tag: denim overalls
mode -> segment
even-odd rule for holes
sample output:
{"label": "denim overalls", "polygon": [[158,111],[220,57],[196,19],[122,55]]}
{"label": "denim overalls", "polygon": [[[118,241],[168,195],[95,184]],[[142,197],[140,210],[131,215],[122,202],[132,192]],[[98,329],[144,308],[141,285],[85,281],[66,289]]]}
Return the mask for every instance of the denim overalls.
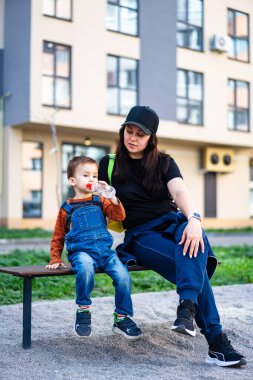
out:
{"label": "denim overalls", "polygon": [[65,242],[69,260],[76,278],[76,303],[79,305],[89,305],[92,303],[90,295],[94,287],[94,279],[96,269],[100,268],[112,278],[115,289],[115,312],[126,315],[133,316],[133,312],[131,296],[131,279],[125,266],[122,264],[117,255],[111,248],[113,239],[106,226],[105,218],[102,212],[99,196],[93,196],[92,201],[85,201],[81,202],[78,208],[75,209],[65,201],[61,207],[67,212],[67,216],[71,215],[71,228],[65,237]]}

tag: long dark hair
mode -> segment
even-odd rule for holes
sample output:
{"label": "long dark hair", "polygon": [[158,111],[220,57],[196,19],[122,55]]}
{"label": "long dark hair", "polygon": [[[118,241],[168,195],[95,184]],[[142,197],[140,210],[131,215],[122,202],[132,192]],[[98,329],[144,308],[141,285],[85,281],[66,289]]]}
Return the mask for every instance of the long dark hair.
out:
{"label": "long dark hair", "polygon": [[[142,183],[144,188],[148,191],[155,192],[161,190],[164,185],[164,180],[165,180],[169,164],[169,155],[159,152],[157,146],[157,136],[153,133],[148,140],[148,144],[143,153],[141,160],[141,167]],[[125,126],[120,129],[119,134],[119,140],[116,151],[116,158],[117,156],[116,165],[115,176],[119,178],[123,183],[127,179],[130,173],[129,160],[129,155],[127,150],[124,144],[124,132]]]}

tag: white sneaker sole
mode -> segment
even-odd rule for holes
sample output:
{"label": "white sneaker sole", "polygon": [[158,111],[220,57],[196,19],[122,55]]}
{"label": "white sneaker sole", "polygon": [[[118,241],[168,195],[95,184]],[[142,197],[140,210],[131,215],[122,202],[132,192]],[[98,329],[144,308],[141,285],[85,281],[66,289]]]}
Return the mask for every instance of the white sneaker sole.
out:
{"label": "white sneaker sole", "polygon": [[124,332],[118,328],[114,326],[113,325],[112,330],[115,334],[119,334],[125,337],[126,339],[131,340],[136,340],[140,339],[143,335],[142,332],[140,335],[136,336],[130,336],[128,335]]}
{"label": "white sneaker sole", "polygon": [[82,336],[78,334],[75,330],[74,328],[74,332],[77,337],[81,339],[88,339],[92,336],[92,332],[91,331],[90,335],[86,336]]}
{"label": "white sneaker sole", "polygon": [[246,360],[244,359],[243,358],[238,361],[234,361],[226,362],[221,361],[215,358],[212,358],[209,356],[208,355],[205,361],[207,364],[220,366],[221,367],[239,367],[243,365],[246,365]]}
{"label": "white sneaker sole", "polygon": [[173,325],[171,328],[172,331],[176,332],[181,334],[190,336],[195,337],[196,333],[196,330],[190,330],[186,329],[184,325],[180,325],[176,326]]}

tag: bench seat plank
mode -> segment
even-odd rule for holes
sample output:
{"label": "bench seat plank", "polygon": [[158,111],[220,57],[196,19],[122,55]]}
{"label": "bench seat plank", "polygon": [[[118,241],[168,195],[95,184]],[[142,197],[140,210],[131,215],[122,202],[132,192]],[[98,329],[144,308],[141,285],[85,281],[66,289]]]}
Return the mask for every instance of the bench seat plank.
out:
{"label": "bench seat plank", "polygon": [[[13,276],[24,277],[34,277],[53,276],[70,275],[74,275],[74,274],[69,263],[68,263],[67,268],[53,269],[47,269],[44,265],[30,266],[7,267],[0,267],[0,272],[15,275]],[[131,266],[127,267],[129,271],[137,271],[148,270],[148,268],[143,266],[139,266],[137,265],[135,266]],[[99,268],[96,272],[97,273],[103,273]]]}

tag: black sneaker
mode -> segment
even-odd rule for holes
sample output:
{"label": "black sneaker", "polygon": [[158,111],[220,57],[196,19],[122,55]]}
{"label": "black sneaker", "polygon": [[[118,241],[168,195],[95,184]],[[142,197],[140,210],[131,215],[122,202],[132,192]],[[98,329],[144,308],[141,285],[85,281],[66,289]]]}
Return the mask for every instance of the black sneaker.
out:
{"label": "black sneaker", "polygon": [[138,339],[143,335],[141,330],[137,326],[134,321],[129,318],[130,317],[126,317],[123,319],[118,321],[114,320],[114,323],[112,329],[113,332],[119,334],[123,335],[125,338],[129,339],[134,340]]}
{"label": "black sneaker", "polygon": [[194,336],[196,335],[196,331],[194,326],[195,310],[195,305],[193,301],[191,300],[182,300],[179,305],[177,309],[177,318],[174,324],[171,328],[171,330],[175,331],[175,332],[187,335]]}
{"label": "black sneaker", "polygon": [[213,364],[224,367],[239,367],[247,364],[245,357],[236,351],[231,344],[227,337],[226,333],[221,332],[217,337],[214,343],[209,345],[208,355],[206,359],[206,363]]}
{"label": "black sneaker", "polygon": [[74,325],[75,332],[79,337],[84,338],[91,336],[91,313],[89,312],[85,312],[77,310],[76,312],[76,316],[75,327]]}

